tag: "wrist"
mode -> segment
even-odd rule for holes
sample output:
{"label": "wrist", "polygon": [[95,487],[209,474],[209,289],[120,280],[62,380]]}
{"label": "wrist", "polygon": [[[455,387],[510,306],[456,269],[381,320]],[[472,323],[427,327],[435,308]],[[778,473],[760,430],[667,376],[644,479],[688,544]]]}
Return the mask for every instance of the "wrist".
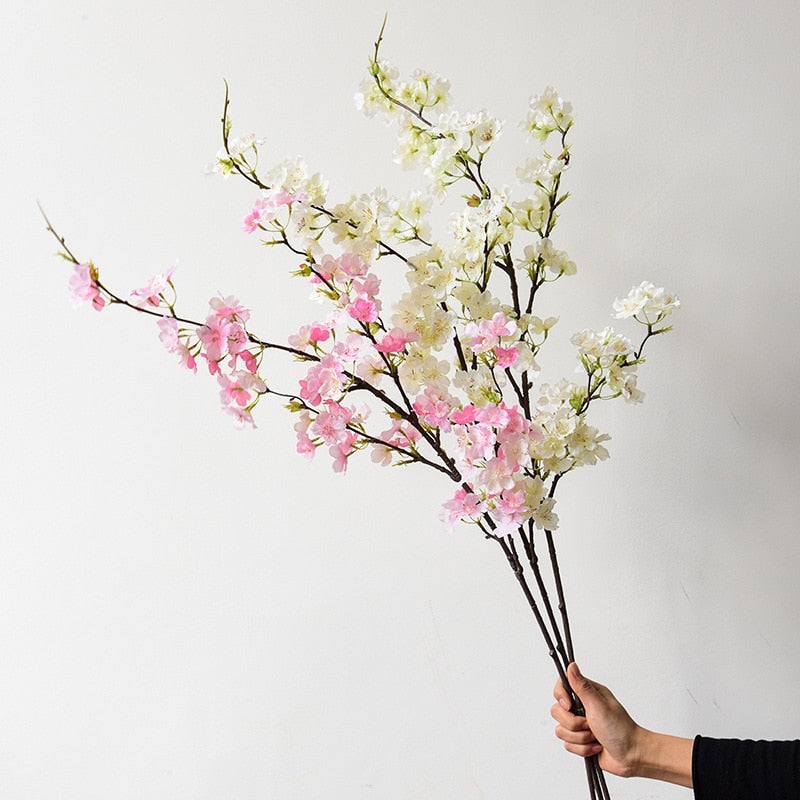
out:
{"label": "wrist", "polygon": [[693,740],[654,732],[639,727],[636,738],[635,755],[631,769],[631,775],[668,782],[692,788],[692,758]]}

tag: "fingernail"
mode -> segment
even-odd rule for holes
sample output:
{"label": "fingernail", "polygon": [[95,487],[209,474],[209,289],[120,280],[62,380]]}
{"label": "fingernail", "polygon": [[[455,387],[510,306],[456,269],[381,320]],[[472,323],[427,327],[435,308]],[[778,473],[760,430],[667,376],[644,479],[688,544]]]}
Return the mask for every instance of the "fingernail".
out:
{"label": "fingernail", "polygon": [[566,698],[562,697],[558,701],[561,706],[567,710],[570,710],[571,706],[570,702],[566,699]]}
{"label": "fingernail", "polygon": [[575,661],[574,663],[575,671],[578,677],[583,678],[583,676],[577,663]]}

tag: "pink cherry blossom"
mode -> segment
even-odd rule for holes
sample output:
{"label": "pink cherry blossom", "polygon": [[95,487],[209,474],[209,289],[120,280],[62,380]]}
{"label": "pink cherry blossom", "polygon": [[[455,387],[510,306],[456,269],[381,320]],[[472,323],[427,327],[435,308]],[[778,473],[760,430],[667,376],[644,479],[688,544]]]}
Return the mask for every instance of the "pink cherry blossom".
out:
{"label": "pink cherry blossom", "polygon": [[162,317],[157,321],[157,325],[160,331],[159,338],[166,349],[170,352],[177,352],[180,342],[178,332],[178,324],[176,319],[172,317]]}
{"label": "pink cherry blossom", "polygon": [[324,254],[320,260],[314,266],[314,271],[309,280],[314,284],[322,283],[323,281],[330,282],[339,271],[339,266],[337,260],[333,258],[330,254]]}
{"label": "pink cherry blossom", "polygon": [[227,322],[223,317],[217,317],[213,315],[209,315],[205,325],[198,327],[196,331],[198,337],[202,343],[207,357],[210,361],[218,361],[226,355],[228,350],[228,336],[231,329],[231,323]]}
{"label": "pink cherry blossom", "polygon": [[497,359],[497,365],[503,369],[510,368],[517,361],[518,355],[517,349],[513,347],[505,348],[498,346],[494,348],[494,353]]}
{"label": "pink cherry blossom", "polygon": [[460,409],[454,410],[451,414],[450,418],[453,423],[464,425],[474,422],[476,418],[476,408],[472,405],[468,405]]}
{"label": "pink cherry blossom", "polygon": [[483,513],[486,507],[484,502],[475,494],[467,491],[463,488],[459,488],[451,499],[443,504],[441,518],[452,529],[456,523],[463,520],[476,519]]}
{"label": "pink cherry blossom", "polygon": [[378,318],[378,307],[374,301],[364,297],[359,297],[355,302],[350,304],[347,308],[347,312],[352,318],[362,322],[375,322]]}
{"label": "pink cherry blossom", "polygon": [[262,221],[267,222],[275,219],[280,208],[291,204],[296,201],[305,202],[305,193],[291,193],[282,187],[278,187],[256,200],[251,210],[245,217],[243,221],[243,229],[245,233],[253,233],[259,226]]}
{"label": "pink cherry blossom", "polygon": [[382,466],[390,466],[392,463],[394,450],[384,443],[378,443],[376,442],[372,444],[370,457],[372,461]]}
{"label": "pink cherry blossom", "polygon": [[494,445],[496,441],[496,433],[492,426],[481,422],[469,426],[468,436],[471,445],[466,453],[474,460],[483,460],[491,457],[494,451]]}
{"label": "pink cherry blossom", "polygon": [[191,351],[184,341],[179,337],[178,324],[176,319],[172,317],[163,317],[156,322],[160,331],[159,338],[162,343],[169,352],[178,354],[182,365],[186,368],[196,372],[196,361]]}
{"label": "pink cherry blossom", "polygon": [[248,405],[251,399],[250,392],[237,381],[231,379],[221,373],[217,377],[218,381],[222,388],[220,394],[223,405],[236,405],[243,408]]}
{"label": "pink cherry blossom", "polygon": [[259,375],[249,370],[235,370],[231,373],[231,377],[244,389],[249,392],[254,392],[258,394],[263,394],[267,392],[267,388],[265,383]]}
{"label": "pink cherry blossom", "polygon": [[316,452],[316,446],[309,436],[305,433],[297,433],[297,441],[296,450],[298,454],[305,456],[308,461],[312,460]]}
{"label": "pink cherry blossom", "polygon": [[69,287],[73,297],[73,306],[77,307],[85,302],[91,302],[92,306],[96,311],[100,311],[105,306],[106,302],[97,283],[97,269],[90,263],[82,263],[74,265],[74,270],[69,282]]}
{"label": "pink cherry blossom", "polygon": [[230,296],[224,297],[218,296],[210,299],[209,304],[210,308],[209,317],[217,318],[224,321],[231,322],[246,323],[250,316],[250,310],[240,304],[238,300],[235,296]]}
{"label": "pink cherry blossom", "polygon": [[413,408],[423,423],[446,431],[450,430],[449,418],[452,412],[453,399],[446,391],[442,391],[434,387],[427,387],[424,393],[417,398],[413,404]]}
{"label": "pink cherry blossom", "polygon": [[476,419],[479,421],[496,429],[502,429],[508,422],[510,418],[509,410],[503,402],[499,404],[487,404],[476,409]]}
{"label": "pink cherry blossom", "polygon": [[363,280],[354,280],[353,287],[358,295],[371,299],[375,299],[379,293],[380,287],[380,279],[373,273],[368,273]]}
{"label": "pink cherry blossom", "polygon": [[172,279],[176,266],[173,265],[166,273],[157,275],[151,278],[146,285],[131,292],[131,298],[135,298],[134,303],[139,307],[151,306],[156,307],[160,305],[161,301],[161,297],[171,285]]}
{"label": "pink cherry blossom", "polygon": [[384,335],[380,342],[375,344],[375,349],[380,352],[385,353],[391,353],[402,352],[407,344],[419,340],[419,335],[414,331],[408,332],[398,327],[396,327]]}
{"label": "pink cherry blossom", "polygon": [[219,361],[211,359],[205,352],[200,355],[206,360],[209,374],[213,376],[221,374],[221,369],[219,365]]}
{"label": "pink cherry blossom", "polygon": [[336,443],[329,448],[329,452],[333,460],[333,470],[337,473],[342,473],[346,472],[347,466],[347,456],[349,455],[349,451]]}
{"label": "pink cherry blossom", "polygon": [[313,405],[319,405],[324,398],[328,398],[341,393],[344,381],[344,376],[339,363],[335,356],[329,354],[322,357],[320,361],[311,366],[305,379],[300,379],[300,397]]}
{"label": "pink cherry blossom", "polygon": [[249,343],[247,334],[242,326],[237,323],[232,323],[227,331],[227,348],[229,353],[234,354],[240,353],[246,348]]}
{"label": "pink cherry blossom", "polygon": [[310,432],[321,437],[325,443],[329,445],[329,452],[333,460],[333,468],[335,472],[345,472],[347,467],[347,457],[351,454],[358,439],[358,435],[347,427],[354,415],[353,410],[343,406],[332,400],[325,400],[326,409],[320,412],[309,427]]}
{"label": "pink cherry blossom", "polygon": [[524,488],[515,488],[511,487],[504,490],[500,496],[494,499],[494,508],[491,514],[498,524],[497,533],[503,534],[514,530],[527,521],[531,514],[531,509],[527,506]]}
{"label": "pink cherry blossom", "polygon": [[253,417],[248,410],[237,405],[223,405],[223,411],[233,416],[236,427],[241,428],[247,425],[254,427],[256,427]]}
{"label": "pink cherry blossom", "polygon": [[513,465],[509,464],[504,458],[496,456],[487,461],[484,468],[480,474],[480,479],[481,483],[488,493],[493,495],[498,494],[504,490],[511,489],[514,485],[514,479],[512,473]]}
{"label": "pink cherry blossom", "polygon": [[330,329],[327,325],[316,322],[309,324],[303,325],[297,333],[289,336],[288,341],[291,346],[300,349],[304,350],[310,345],[316,345],[329,339],[331,335]]}
{"label": "pink cherry blossom", "polygon": [[515,323],[507,318],[502,312],[496,312],[490,320],[481,320],[477,322],[470,322],[465,326],[462,339],[463,343],[477,353],[484,353],[498,346],[502,338],[513,335],[516,329]]}
{"label": "pink cherry blossom", "polygon": [[309,341],[313,344],[326,341],[330,338],[330,331],[328,327],[317,323],[312,323],[310,327],[309,336]]}
{"label": "pink cherry blossom", "polygon": [[316,445],[307,433],[312,420],[310,414],[306,409],[299,413],[299,420],[294,424],[294,429],[297,435],[297,444],[296,448],[298,453],[305,456],[308,460],[312,460],[316,451]]}
{"label": "pink cherry blossom", "polygon": [[361,277],[367,274],[368,270],[368,264],[361,257],[356,254],[350,253],[345,253],[336,260],[338,266],[342,273],[351,278]]}
{"label": "pink cherry blossom", "polygon": [[274,218],[274,213],[270,214],[269,204],[266,198],[262,197],[256,200],[250,212],[245,217],[243,221],[243,231],[246,233],[253,233],[258,228],[261,221]]}
{"label": "pink cherry blossom", "polygon": [[258,227],[261,217],[260,210],[254,207],[252,211],[245,216],[243,222],[243,231],[246,233],[253,233]]}
{"label": "pink cherry blossom", "polygon": [[343,340],[339,340],[333,348],[331,354],[337,361],[342,368],[349,364],[351,365],[359,361],[362,357],[370,352],[371,348],[369,340],[363,336],[354,332],[350,332]]}
{"label": "pink cherry blossom", "polygon": [[414,445],[421,437],[420,433],[403,420],[393,420],[392,426],[388,429],[380,434],[379,438],[383,441],[396,447],[404,448],[408,448]]}
{"label": "pink cherry blossom", "polygon": [[258,369],[258,364],[255,356],[248,350],[243,350],[237,355],[243,360],[246,369],[250,372],[255,374]]}
{"label": "pink cherry blossom", "polygon": [[352,433],[347,427],[353,416],[353,411],[333,400],[329,399],[324,401],[325,409],[320,411],[312,423],[309,430],[315,435],[321,437],[326,444],[344,444],[349,441]]}

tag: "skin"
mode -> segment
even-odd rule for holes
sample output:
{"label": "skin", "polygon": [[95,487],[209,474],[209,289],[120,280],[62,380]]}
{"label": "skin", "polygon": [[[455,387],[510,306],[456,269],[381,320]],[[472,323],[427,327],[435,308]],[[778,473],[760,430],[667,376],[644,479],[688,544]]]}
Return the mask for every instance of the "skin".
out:
{"label": "skin", "polygon": [[569,752],[584,757],[596,755],[603,770],[622,777],[644,777],[692,788],[692,758],[693,740],[649,731],[636,723],[607,687],[585,678],[580,672],[576,664],[572,663],[568,668],[567,675],[569,682],[585,709],[586,717],[572,714],[569,695],[559,680],[554,690],[555,703],[550,712],[558,724],[555,733]]}

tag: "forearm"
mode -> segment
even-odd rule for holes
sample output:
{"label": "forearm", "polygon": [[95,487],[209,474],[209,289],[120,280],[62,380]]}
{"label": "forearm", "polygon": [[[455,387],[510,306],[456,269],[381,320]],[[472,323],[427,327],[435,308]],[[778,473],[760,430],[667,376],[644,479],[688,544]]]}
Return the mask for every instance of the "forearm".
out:
{"label": "forearm", "polygon": [[640,741],[637,747],[637,755],[632,771],[633,775],[672,783],[691,788],[693,784],[692,777],[692,766],[693,740],[640,729]]}

